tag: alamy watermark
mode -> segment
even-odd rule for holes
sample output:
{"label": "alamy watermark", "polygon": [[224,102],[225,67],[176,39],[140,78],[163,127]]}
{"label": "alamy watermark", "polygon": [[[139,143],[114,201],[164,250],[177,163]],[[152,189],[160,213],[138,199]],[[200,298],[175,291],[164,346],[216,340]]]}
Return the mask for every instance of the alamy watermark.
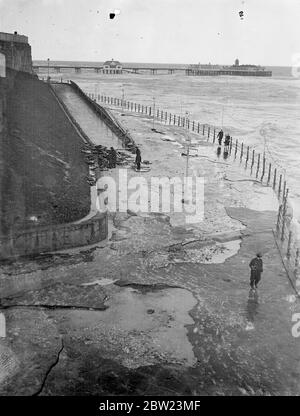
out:
{"label": "alamy watermark", "polygon": [[135,176],[128,179],[127,169],[119,169],[117,177],[105,176],[99,178],[96,185],[98,193],[97,198],[96,205],[99,212],[103,212],[107,211],[114,212],[126,212],[129,210],[138,213],[164,213],[168,214],[172,213],[183,213],[185,216],[186,223],[197,223],[203,221],[204,215],[204,178],[193,175],[184,178],[178,177],[152,177],[148,179],[140,176]]}
{"label": "alamy watermark", "polygon": [[299,338],[300,336],[300,313],[294,313],[292,316],[292,322],[295,324],[292,327],[292,336],[296,338]]}

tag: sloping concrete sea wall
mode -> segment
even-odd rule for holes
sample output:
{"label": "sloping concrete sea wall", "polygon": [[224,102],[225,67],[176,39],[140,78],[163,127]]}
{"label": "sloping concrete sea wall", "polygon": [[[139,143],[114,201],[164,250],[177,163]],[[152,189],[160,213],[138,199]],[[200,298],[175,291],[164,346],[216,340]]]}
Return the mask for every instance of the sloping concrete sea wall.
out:
{"label": "sloping concrete sea wall", "polygon": [[79,224],[74,223],[87,215],[90,208],[90,188],[87,182],[88,169],[81,149],[85,141],[71,121],[60,106],[48,85],[40,81],[32,71],[31,48],[26,37],[0,33],[0,52],[5,66],[0,77],[0,260],[92,244],[105,239],[107,235],[107,219],[105,214],[98,214],[92,218]]}

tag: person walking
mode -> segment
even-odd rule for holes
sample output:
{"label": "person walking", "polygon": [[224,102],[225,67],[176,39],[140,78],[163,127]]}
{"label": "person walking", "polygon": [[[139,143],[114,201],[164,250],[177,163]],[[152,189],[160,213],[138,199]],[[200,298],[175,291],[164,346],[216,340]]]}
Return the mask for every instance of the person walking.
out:
{"label": "person walking", "polygon": [[250,285],[252,290],[256,290],[259,282],[261,279],[261,274],[263,271],[263,265],[262,254],[258,253],[255,258],[254,258],[250,261],[249,266],[251,270],[250,279]]}
{"label": "person walking", "polygon": [[139,171],[141,167],[141,153],[138,147],[136,149],[136,157],[135,161],[136,165],[136,169]]}
{"label": "person walking", "polygon": [[221,129],[218,134],[217,136],[219,145],[221,146],[223,137],[224,134],[222,129]]}

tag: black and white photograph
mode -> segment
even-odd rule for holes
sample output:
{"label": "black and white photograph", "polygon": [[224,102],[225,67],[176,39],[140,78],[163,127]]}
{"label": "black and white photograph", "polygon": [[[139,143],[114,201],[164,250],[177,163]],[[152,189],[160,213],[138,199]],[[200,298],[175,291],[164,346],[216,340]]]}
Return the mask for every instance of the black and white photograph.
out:
{"label": "black and white photograph", "polygon": [[86,415],[179,411],[199,414],[206,398],[229,397],[242,403],[247,397],[300,396],[300,0],[0,0],[0,405],[3,397],[32,396],[96,398],[94,409]]}

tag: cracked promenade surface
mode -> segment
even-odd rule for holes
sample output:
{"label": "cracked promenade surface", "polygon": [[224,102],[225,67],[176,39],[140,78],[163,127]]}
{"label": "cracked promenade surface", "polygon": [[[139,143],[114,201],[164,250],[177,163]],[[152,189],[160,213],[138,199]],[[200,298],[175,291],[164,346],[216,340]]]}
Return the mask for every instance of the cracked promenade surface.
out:
{"label": "cracked promenade surface", "polygon": [[[199,224],[186,224],[182,215],[172,213],[168,215],[159,214],[135,215],[131,212],[111,214],[111,234],[109,240],[95,246],[40,256],[24,261],[2,264],[0,286],[2,310],[6,317],[7,337],[0,340],[0,395],[99,395],[107,394],[166,395],[171,394],[184,395],[243,395],[300,394],[300,343],[291,333],[292,314],[300,310],[280,260],[272,232],[276,219],[277,202],[270,189],[261,186],[233,160],[218,158],[215,149],[205,141],[196,143],[197,137],[190,134],[199,156],[191,158],[190,168],[205,177],[205,220]],[[151,171],[141,174],[146,178],[153,176],[179,176],[185,169],[185,158],[181,156],[183,141],[182,130],[157,124],[156,129],[166,134],[151,132],[152,121],[140,116],[115,112],[140,146],[143,159],[152,161]],[[264,254],[264,272],[258,296],[249,296],[249,261],[259,249]],[[137,174],[128,166],[128,178]],[[117,176],[117,169],[109,175]]]}

